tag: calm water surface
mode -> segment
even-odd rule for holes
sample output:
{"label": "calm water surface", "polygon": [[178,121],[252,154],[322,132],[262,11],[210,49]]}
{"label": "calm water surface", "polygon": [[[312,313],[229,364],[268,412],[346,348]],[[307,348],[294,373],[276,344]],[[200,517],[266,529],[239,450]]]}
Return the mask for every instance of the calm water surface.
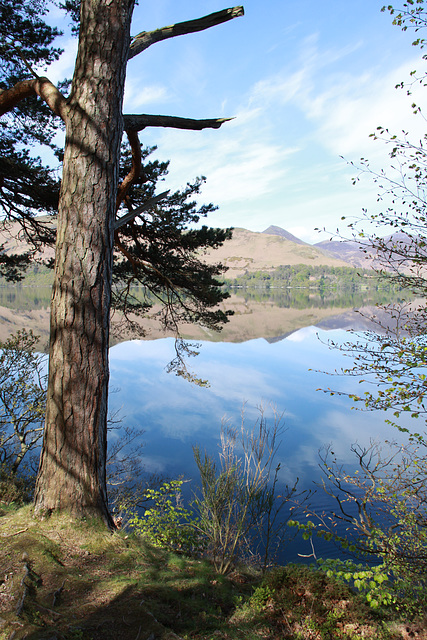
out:
{"label": "calm water surface", "polygon": [[[358,382],[353,378],[331,376],[326,374],[352,362],[339,351],[327,348],[327,340],[343,342],[349,339],[349,334],[343,330],[325,331],[308,326],[275,343],[261,338],[238,344],[203,342],[198,357],[191,362],[197,375],[209,380],[210,388],[200,388],[166,372],[165,367],[174,356],[174,343],[172,339],[127,342],[113,347],[110,352],[111,364],[111,387],[117,391],[110,396],[111,409],[120,411],[125,424],[143,429],[144,463],[147,471],[162,473],[171,477],[181,476],[198,481],[191,447],[196,444],[210,453],[217,453],[222,420],[226,419],[239,427],[243,406],[246,425],[250,428],[258,416],[257,406],[264,405],[268,419],[273,420],[272,406],[284,414],[284,432],[277,456],[282,466],[281,479],[284,484],[293,484],[298,477],[300,488],[311,488],[321,477],[319,466],[319,449],[330,444],[338,458],[350,469],[357,467],[349,446],[355,442],[367,446],[372,439],[384,440],[398,437],[384,421],[385,413],[354,411],[352,401],[345,396],[325,394],[317,389],[330,387],[345,392],[353,391]],[[297,553],[309,553],[308,544],[301,541],[284,549],[280,561],[297,560]],[[319,511],[328,506],[328,497],[320,489],[313,501]],[[318,554],[325,555],[324,544],[319,543]],[[327,555],[336,555],[337,551],[329,549]]]}

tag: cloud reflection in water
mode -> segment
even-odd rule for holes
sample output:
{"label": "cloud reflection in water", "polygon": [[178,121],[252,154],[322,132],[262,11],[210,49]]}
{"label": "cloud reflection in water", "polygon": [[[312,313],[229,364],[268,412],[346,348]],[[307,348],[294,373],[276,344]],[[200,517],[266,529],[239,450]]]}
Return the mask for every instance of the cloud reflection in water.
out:
{"label": "cloud reflection in water", "polygon": [[240,413],[245,402],[246,423],[249,428],[258,415],[256,407],[263,404],[271,419],[272,411],[267,407],[271,402],[279,412],[284,412],[286,432],[278,456],[283,465],[283,478],[290,483],[298,475],[305,487],[318,476],[318,449],[331,442],[343,463],[353,462],[350,446],[354,441],[367,445],[372,435],[383,439],[396,436],[384,422],[384,414],[351,411],[352,402],[347,397],[324,394],[316,389],[331,387],[348,392],[358,383],[354,378],[332,377],[318,371],[333,371],[349,364],[349,360],[336,350],[330,350],[325,343],[330,338],[342,342],[350,337],[343,331],[321,331],[311,327],[300,330],[282,341],[270,343],[261,338],[243,343],[202,343],[199,356],[189,362],[198,375],[209,380],[210,388],[200,388],[166,372],[165,367],[174,356],[173,339],[121,343],[111,349],[111,387],[121,389],[111,397],[112,410],[121,406],[125,424],[143,429],[145,467],[173,476],[183,473],[189,478],[196,473],[192,457],[192,445],[197,444],[209,451],[216,451],[222,420],[225,416],[237,427],[240,423]]}

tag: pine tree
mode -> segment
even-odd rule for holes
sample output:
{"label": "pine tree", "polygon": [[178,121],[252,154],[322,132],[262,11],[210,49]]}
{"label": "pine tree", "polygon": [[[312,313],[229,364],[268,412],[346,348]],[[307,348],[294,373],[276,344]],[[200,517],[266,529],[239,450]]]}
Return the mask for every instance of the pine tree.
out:
{"label": "pine tree", "polygon": [[[30,95],[24,100],[19,100],[12,111],[6,112],[0,124],[0,210],[4,229],[9,228],[11,222],[20,221],[29,250],[24,254],[10,256],[0,250],[0,274],[10,280],[20,280],[23,271],[30,263],[30,258],[42,244],[54,244],[54,234],[51,226],[44,220],[40,220],[41,215],[53,215],[57,212],[60,184],[56,175],[36,156],[30,154],[29,149],[35,145],[46,145],[53,151],[57,151],[52,141],[60,122],[45,103]],[[25,81],[30,74],[35,74],[34,68],[43,69],[60,56],[61,50],[53,46],[54,40],[60,33],[58,29],[48,26],[43,19],[47,11],[46,4],[43,0],[19,0],[15,1],[7,0],[0,5],[0,92]]]}
{"label": "pine tree", "polygon": [[[55,273],[52,297],[48,388],[45,433],[35,496],[36,513],[42,514],[66,508],[75,514],[100,516],[111,524],[106,497],[105,464],[110,309],[114,300],[125,315],[142,307],[131,294],[130,284],[138,282],[149,292],[142,309],[156,299],[164,304],[163,318],[166,325],[178,326],[178,322],[199,322],[216,329],[227,317],[214,308],[224,296],[217,279],[223,267],[204,265],[199,256],[201,249],[218,246],[229,235],[228,231],[207,229],[187,230],[186,226],[212,210],[212,204],[198,209],[191,197],[199,191],[203,180],[199,179],[179,193],[154,195],[153,165],[144,168],[138,132],[149,126],[173,127],[188,129],[219,128],[227,119],[196,120],[158,115],[122,115],[122,104],[127,60],[164,39],[208,28],[244,14],[242,8],[227,9],[203,18],[129,37],[134,0],[83,0],[80,7],[78,53],[70,92],[67,97],[46,78],[34,73],[29,59],[13,48],[28,73],[8,82],[0,95],[0,115],[11,113],[37,96],[42,107],[37,119],[47,107],[65,125],[66,139],[56,228]],[[122,126],[126,133],[130,148],[129,165],[119,180]],[[32,237],[39,238],[33,209],[21,203],[20,219],[32,228]],[[33,167],[40,178],[44,169],[38,160]],[[71,1],[64,7],[76,14],[77,3]],[[159,172],[167,168],[156,165]]]}

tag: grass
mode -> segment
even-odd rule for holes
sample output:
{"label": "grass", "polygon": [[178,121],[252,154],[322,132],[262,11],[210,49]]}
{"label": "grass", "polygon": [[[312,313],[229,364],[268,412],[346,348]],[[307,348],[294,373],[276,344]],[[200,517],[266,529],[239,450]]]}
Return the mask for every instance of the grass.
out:
{"label": "grass", "polygon": [[303,565],[290,565],[272,570],[264,578],[248,567],[221,577],[217,575],[207,560],[191,559],[149,546],[141,539],[122,531],[112,534],[94,522],[74,522],[64,515],[44,521],[34,520],[30,506],[3,508],[0,513],[0,640],[145,640],[182,638],[186,640],[324,640],[395,639],[409,637],[403,627],[383,614],[376,614],[348,588]]}

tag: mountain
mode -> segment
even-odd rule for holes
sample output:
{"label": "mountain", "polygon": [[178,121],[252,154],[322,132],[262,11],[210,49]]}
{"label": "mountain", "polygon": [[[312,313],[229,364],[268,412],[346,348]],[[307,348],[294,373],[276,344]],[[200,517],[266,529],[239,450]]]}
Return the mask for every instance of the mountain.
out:
{"label": "mountain", "polygon": [[370,268],[374,265],[371,257],[361,249],[358,243],[354,241],[346,240],[339,241],[333,240],[328,240],[319,242],[313,245],[309,245],[280,227],[272,225],[262,233],[274,235],[288,239],[298,244],[315,247],[328,256],[345,262],[347,266],[351,266],[359,268]]}
{"label": "mountain", "polygon": [[261,233],[282,237],[297,244],[306,245],[308,244],[295,236],[284,229],[277,226],[271,225]]}
{"label": "mountain", "polygon": [[[363,265],[364,254],[359,251],[356,243],[342,242],[324,242],[313,245],[306,243],[280,227],[270,225],[264,232],[254,232],[241,228],[234,228],[232,239],[225,242],[223,246],[215,250],[208,251],[203,257],[209,264],[221,262],[229,268],[226,277],[232,279],[237,276],[242,275],[245,271],[272,270],[282,265],[291,265],[302,264],[336,266],[370,266],[365,261]],[[0,245],[7,254],[24,252],[28,246],[18,224],[12,223],[6,226],[0,227]],[[48,248],[43,251],[42,257],[46,259],[54,256],[54,248]],[[49,223],[56,224],[54,220]]]}
{"label": "mountain", "polygon": [[[364,268],[378,268],[381,266],[379,261],[375,257],[375,249],[370,249],[369,244],[369,238],[365,238],[364,241],[366,245],[365,249],[362,248],[359,242],[347,240],[339,241],[332,240],[316,243],[314,246],[334,257],[345,261],[354,266]],[[385,246],[396,246],[402,251],[402,255],[406,254],[408,257],[413,251],[413,247],[412,243],[406,234],[402,232],[397,232],[383,238]],[[405,271],[405,265],[401,262],[399,267]],[[406,268],[410,268],[409,259]]]}
{"label": "mountain", "polygon": [[264,232],[254,232],[241,228],[234,228],[232,239],[225,242],[223,246],[215,250],[207,252],[204,257],[207,263],[221,262],[229,268],[226,277],[231,279],[242,274],[246,271],[273,270],[282,265],[291,265],[302,264],[336,266],[348,266],[347,262],[330,255],[318,248],[302,242],[288,239],[286,230],[283,234],[268,234]]}
{"label": "mountain", "polygon": [[[16,254],[20,255],[26,252],[29,247],[25,234],[19,222],[14,221],[10,222],[0,221],[0,249],[7,255]],[[43,259],[50,259],[54,257],[54,249],[51,247],[43,248],[38,257],[43,257]],[[41,216],[36,219],[40,222],[44,222],[47,226],[51,228],[56,226],[56,218]]]}
{"label": "mountain", "polygon": [[344,241],[326,240],[315,244],[313,246],[323,251],[329,255],[337,259],[342,260],[355,267],[366,268],[372,267],[372,258],[360,248],[360,245],[354,241]]}

